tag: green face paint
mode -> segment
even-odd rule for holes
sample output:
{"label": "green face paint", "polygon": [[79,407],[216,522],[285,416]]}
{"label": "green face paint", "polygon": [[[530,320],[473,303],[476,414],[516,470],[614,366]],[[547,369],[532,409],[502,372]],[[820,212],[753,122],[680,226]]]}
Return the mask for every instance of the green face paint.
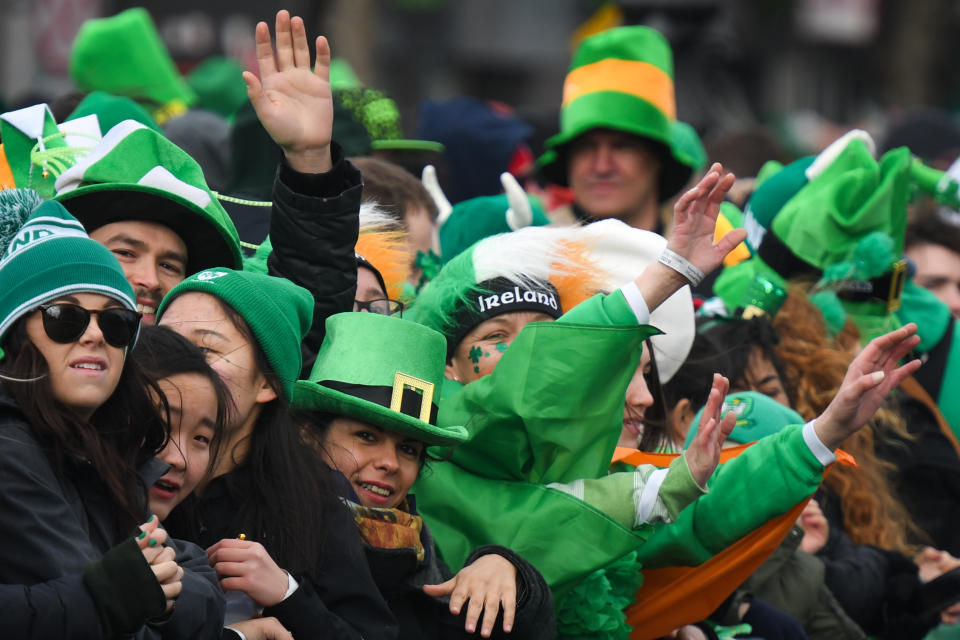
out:
{"label": "green face paint", "polygon": [[505,352],[507,349],[509,345],[501,342],[496,344],[496,348],[501,354]]}
{"label": "green face paint", "polygon": [[483,352],[478,346],[473,346],[468,353],[468,357],[473,364],[477,364]]}

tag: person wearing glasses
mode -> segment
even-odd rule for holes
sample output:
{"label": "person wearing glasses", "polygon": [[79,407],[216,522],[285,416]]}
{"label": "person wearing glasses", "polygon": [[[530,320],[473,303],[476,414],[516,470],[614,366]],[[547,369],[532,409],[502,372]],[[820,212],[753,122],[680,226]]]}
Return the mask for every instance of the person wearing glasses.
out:
{"label": "person wearing glasses", "polygon": [[[114,255],[87,236],[81,224],[57,202],[42,203],[35,192],[9,189],[0,199],[0,247],[5,248],[0,261],[0,516],[0,584],[30,586],[29,616],[18,616],[25,626],[10,637],[71,637],[81,628],[108,638],[122,633],[151,638],[160,633],[150,624],[162,621],[165,637],[217,637],[219,624],[192,614],[198,607],[211,617],[222,616],[223,600],[212,571],[186,572],[176,563],[185,547],[167,544],[165,534],[156,531],[156,519],[148,516],[145,484],[138,472],[154,458],[168,438],[169,430],[153,397],[165,397],[127,356],[137,339],[140,323],[133,291]],[[189,606],[174,608],[174,601],[189,602]],[[28,597],[25,586],[17,598]]]}
{"label": "person wearing glasses", "polygon": [[284,279],[253,272],[214,268],[192,275],[174,288],[158,306],[159,325],[181,334],[204,352],[210,364],[229,388],[234,408],[223,435],[221,455],[196,492],[171,511],[164,523],[171,533],[204,547],[228,597],[228,622],[248,620],[260,614],[276,618],[296,638],[394,638],[397,627],[367,568],[356,529],[345,507],[337,500],[331,472],[319,455],[301,441],[301,430],[288,411],[294,386],[301,369],[300,341],[310,328],[314,303],[308,291]]}

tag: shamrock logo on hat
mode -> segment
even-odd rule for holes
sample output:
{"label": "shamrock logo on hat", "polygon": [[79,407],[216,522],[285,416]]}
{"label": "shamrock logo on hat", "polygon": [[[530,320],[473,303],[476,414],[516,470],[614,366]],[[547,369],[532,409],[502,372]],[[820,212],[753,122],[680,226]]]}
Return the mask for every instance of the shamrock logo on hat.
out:
{"label": "shamrock logo on hat", "polygon": [[212,280],[228,275],[226,272],[220,271],[205,271],[197,274],[197,279],[201,281],[208,281]]}

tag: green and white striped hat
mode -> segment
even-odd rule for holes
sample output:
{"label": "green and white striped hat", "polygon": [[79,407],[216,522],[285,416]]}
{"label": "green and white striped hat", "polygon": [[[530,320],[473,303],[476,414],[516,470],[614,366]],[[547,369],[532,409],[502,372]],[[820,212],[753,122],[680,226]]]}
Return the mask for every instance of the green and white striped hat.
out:
{"label": "green and white striped hat", "polygon": [[98,293],[117,300],[126,308],[136,310],[134,293],[118,261],[108,249],[88,237],[82,225],[59,202],[43,200],[32,190],[10,189],[0,191],[0,246],[5,247],[0,262],[0,346],[15,322],[45,302],[73,293]]}
{"label": "green and white striped hat", "polygon": [[215,267],[242,268],[242,256],[237,232],[230,218],[206,184],[199,164],[185,152],[157,132],[133,120],[126,120],[113,127],[91,151],[56,179],[56,197],[90,232],[109,223],[132,220],[154,222],[167,226],[180,236],[188,249],[188,274]]}

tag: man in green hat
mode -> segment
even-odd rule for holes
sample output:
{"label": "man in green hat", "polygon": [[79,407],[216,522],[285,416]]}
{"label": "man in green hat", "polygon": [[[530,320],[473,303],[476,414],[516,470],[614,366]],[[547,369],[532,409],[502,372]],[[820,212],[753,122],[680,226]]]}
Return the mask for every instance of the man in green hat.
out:
{"label": "man in green hat", "polygon": [[585,39],[576,50],[564,86],[559,133],[546,141],[547,152],[537,161],[541,173],[548,181],[572,188],[575,198],[573,214],[579,219],[616,217],[635,227],[662,232],[658,206],[680,191],[695,171],[704,167],[706,159],[695,133],[690,127],[676,120],[672,51],[666,39],[651,27],[628,26],[610,29]]}

